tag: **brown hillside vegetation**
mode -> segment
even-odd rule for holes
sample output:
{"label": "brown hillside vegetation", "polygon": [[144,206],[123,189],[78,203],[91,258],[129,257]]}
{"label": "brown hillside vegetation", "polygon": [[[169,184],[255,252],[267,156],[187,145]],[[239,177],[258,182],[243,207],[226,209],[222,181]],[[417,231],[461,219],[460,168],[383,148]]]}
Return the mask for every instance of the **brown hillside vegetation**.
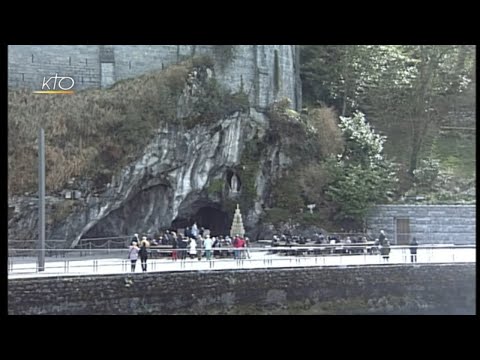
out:
{"label": "brown hillside vegetation", "polygon": [[114,171],[134,159],[151,139],[156,128],[163,123],[176,121],[175,109],[177,101],[185,84],[186,79],[193,66],[192,60],[172,66],[165,70],[152,72],[134,79],[120,81],[107,90],[94,89],[80,91],[72,95],[55,95],[33,94],[31,90],[10,90],[8,97],[8,178],[9,195],[35,191],[37,186],[38,142],[38,129],[42,126],[45,130],[46,152],[46,182],[47,192],[55,192],[60,190],[73,178],[81,177],[93,181],[93,187],[101,187],[107,183]]}
{"label": "brown hillside vegetation", "polygon": [[343,151],[345,144],[341,131],[338,125],[338,115],[333,107],[319,107],[309,111],[309,120],[312,125],[317,131],[317,135],[321,150],[321,154],[325,157],[331,154],[339,154]]}

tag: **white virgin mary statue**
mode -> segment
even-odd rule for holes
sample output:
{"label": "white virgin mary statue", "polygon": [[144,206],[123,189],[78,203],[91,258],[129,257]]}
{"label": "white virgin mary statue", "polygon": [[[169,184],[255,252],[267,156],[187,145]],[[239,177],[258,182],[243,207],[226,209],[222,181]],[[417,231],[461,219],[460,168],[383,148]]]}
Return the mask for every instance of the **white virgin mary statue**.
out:
{"label": "white virgin mary statue", "polygon": [[231,180],[231,189],[233,193],[234,191],[234,193],[238,192],[238,179],[236,175],[234,174],[233,173]]}

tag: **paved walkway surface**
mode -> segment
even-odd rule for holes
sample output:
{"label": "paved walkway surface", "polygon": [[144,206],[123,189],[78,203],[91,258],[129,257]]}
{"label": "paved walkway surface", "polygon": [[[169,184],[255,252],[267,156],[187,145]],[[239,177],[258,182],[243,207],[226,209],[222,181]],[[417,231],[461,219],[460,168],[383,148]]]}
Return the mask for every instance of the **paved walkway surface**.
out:
{"label": "paved walkway surface", "polygon": [[[308,256],[288,256],[270,253],[265,251],[257,252],[250,251],[250,258],[238,261],[234,259],[216,259],[209,261],[204,258],[200,261],[196,259],[181,261],[173,261],[169,259],[149,259],[147,263],[147,272],[213,270],[232,269],[243,269],[318,266],[337,266],[411,263],[409,249],[392,249],[390,254],[388,263],[379,255],[362,254],[358,255],[330,255]],[[36,273],[36,262],[34,258],[9,258],[8,279],[53,276],[80,276],[102,274],[131,273],[130,261],[125,258],[116,257],[100,258],[91,259],[81,258],[65,260],[54,258],[46,259],[44,272]],[[476,248],[460,248],[456,249],[448,248],[430,249],[418,249],[417,263],[439,263],[476,262]],[[142,268],[138,259],[135,272],[140,273]]]}

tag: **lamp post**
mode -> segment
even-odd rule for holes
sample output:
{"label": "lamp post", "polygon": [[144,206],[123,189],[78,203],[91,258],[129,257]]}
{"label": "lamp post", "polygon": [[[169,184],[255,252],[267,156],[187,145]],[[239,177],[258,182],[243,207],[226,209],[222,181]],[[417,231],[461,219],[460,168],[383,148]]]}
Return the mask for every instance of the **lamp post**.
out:
{"label": "lamp post", "polygon": [[39,225],[38,252],[38,271],[44,271],[45,267],[45,149],[44,132],[43,128],[39,128],[39,160],[38,179],[39,189],[38,187],[39,207]]}

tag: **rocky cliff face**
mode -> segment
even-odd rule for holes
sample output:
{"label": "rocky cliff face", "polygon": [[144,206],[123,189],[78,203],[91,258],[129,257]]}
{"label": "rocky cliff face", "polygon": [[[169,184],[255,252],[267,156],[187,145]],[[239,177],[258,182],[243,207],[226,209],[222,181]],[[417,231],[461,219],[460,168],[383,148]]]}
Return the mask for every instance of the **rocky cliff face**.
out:
{"label": "rocky cliff face", "polygon": [[[74,200],[51,196],[47,196],[46,215],[47,226],[46,239],[64,240],[63,246],[75,247],[82,238],[130,236],[134,233],[154,233],[161,229],[186,227],[195,222],[211,230],[213,234],[228,234],[236,205],[239,202],[247,235],[254,239],[258,231],[257,226],[270,192],[272,183],[292,164],[288,136],[280,136],[271,125],[272,120],[256,102],[220,117],[204,120],[193,126],[183,126],[181,119],[197,119],[195,104],[203,97],[206,84],[215,74],[213,69],[205,69],[189,74],[184,90],[177,103],[176,121],[161,125],[153,139],[145,147],[142,155],[116,173],[103,191],[93,193],[87,180],[77,179],[76,188],[81,191],[82,198]],[[36,239],[38,234],[37,197],[18,196],[9,198],[9,240]],[[287,122],[302,127],[298,116],[286,116]],[[290,109],[290,114],[297,114]]]}
{"label": "rocky cliff face", "polygon": [[[289,155],[282,150],[282,139],[267,139],[270,129],[270,118],[250,107],[247,111],[233,113],[223,118],[187,130],[179,125],[167,124],[157,130],[156,136],[145,148],[142,156],[115,175],[102,193],[95,194],[89,193],[88,187],[81,189],[85,197],[79,200],[68,200],[52,197],[47,197],[47,239],[65,239],[65,245],[73,247],[83,238],[131,235],[135,233],[152,233],[169,227],[178,228],[188,226],[194,221],[216,233],[227,234],[232,220],[235,203],[247,204],[248,208],[242,208],[247,235],[253,236],[272,182],[290,163]],[[37,235],[37,198],[16,197],[10,200],[9,239],[35,239]],[[178,116],[190,117],[196,97],[201,96],[201,81],[192,81],[180,100],[183,111]]]}

